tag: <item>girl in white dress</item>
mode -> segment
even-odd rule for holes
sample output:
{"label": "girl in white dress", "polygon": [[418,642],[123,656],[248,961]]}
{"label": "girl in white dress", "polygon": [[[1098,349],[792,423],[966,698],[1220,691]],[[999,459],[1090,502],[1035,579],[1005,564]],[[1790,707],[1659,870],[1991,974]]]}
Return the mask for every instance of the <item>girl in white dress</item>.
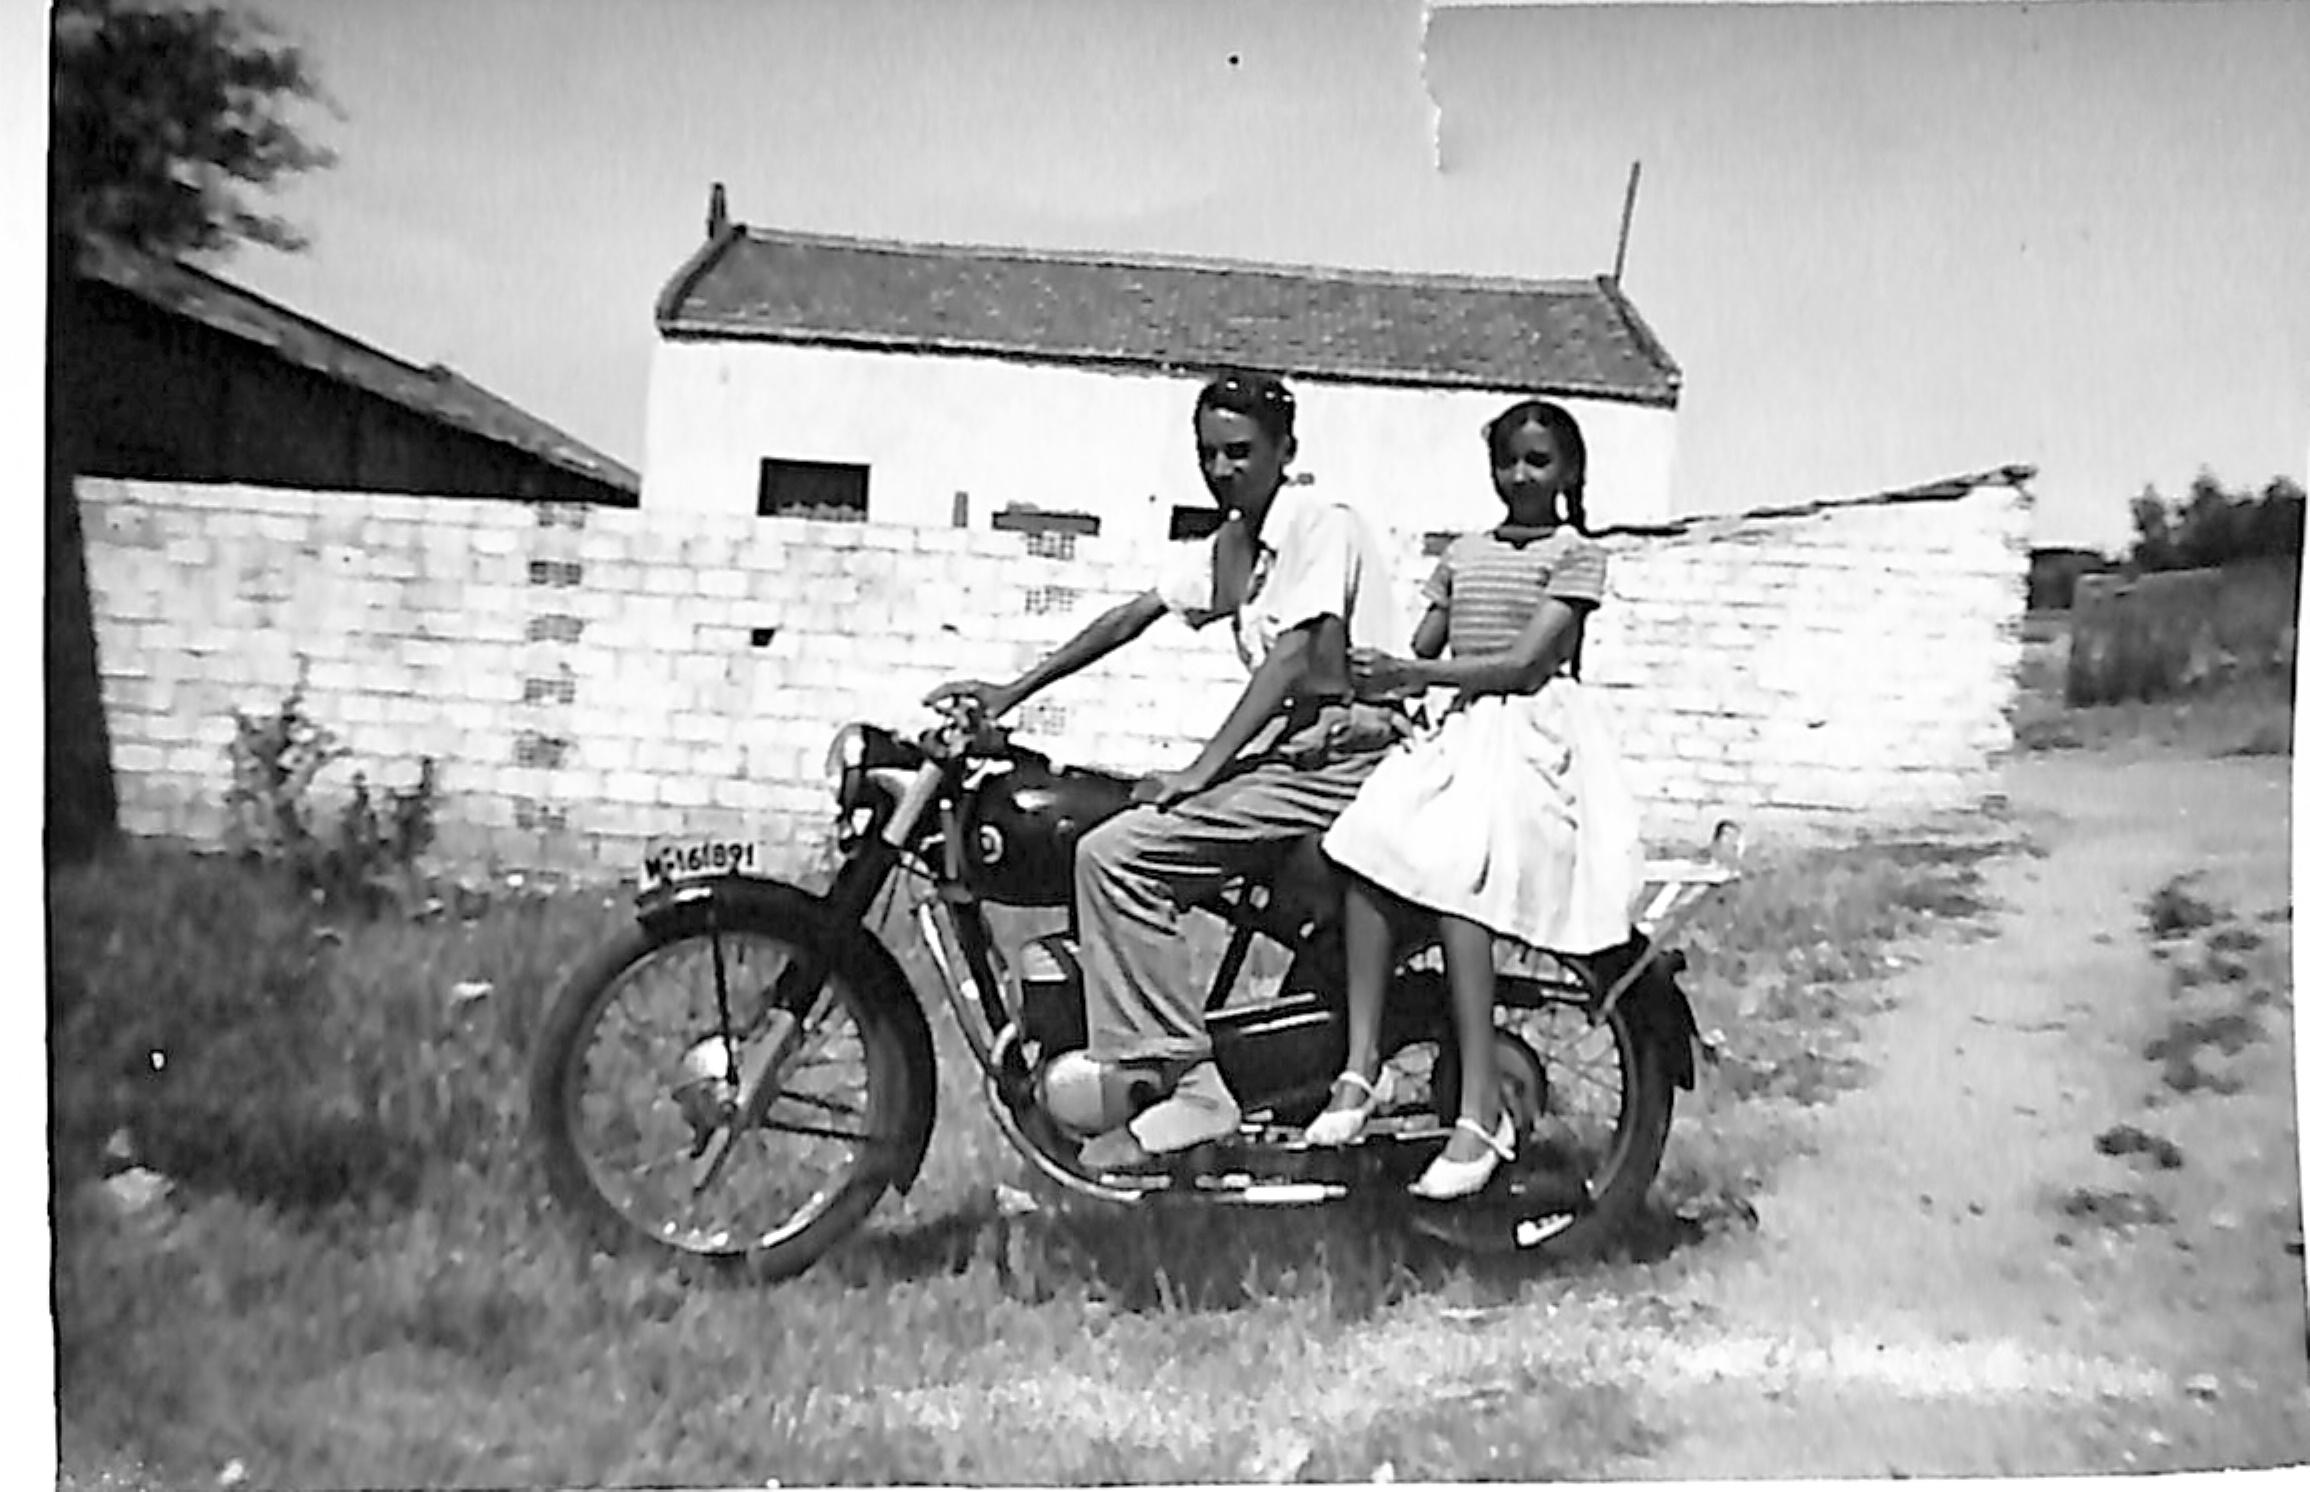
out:
{"label": "girl in white dress", "polygon": [[1626,943],[1643,868],[1637,812],[1596,699],[1576,679],[1583,619],[1604,597],[1606,554],[1584,531],[1585,447],[1576,421],[1558,405],[1531,399],[1514,405],[1485,427],[1494,487],[1507,507],[1505,524],[1455,540],[1423,589],[1430,607],[1413,640],[1414,659],[1360,651],[1353,659],[1360,693],[1459,690],[1436,730],[1402,745],[1380,765],[1323,839],[1324,851],[1349,875],[1344,925],[1349,977],[1349,1053],[1327,1109],[1307,1130],[1311,1143],[1334,1145],[1354,1140],[1377,1102],[1377,1031],[1395,948],[1392,924],[1424,912],[1439,921],[1463,1073],[1459,1115],[1446,1147],[1411,1189],[1436,1200],[1472,1195],[1513,1152],[1513,1126],[1501,1103],[1493,1052],[1494,940],[1500,936],[1552,952],[1588,954]]}

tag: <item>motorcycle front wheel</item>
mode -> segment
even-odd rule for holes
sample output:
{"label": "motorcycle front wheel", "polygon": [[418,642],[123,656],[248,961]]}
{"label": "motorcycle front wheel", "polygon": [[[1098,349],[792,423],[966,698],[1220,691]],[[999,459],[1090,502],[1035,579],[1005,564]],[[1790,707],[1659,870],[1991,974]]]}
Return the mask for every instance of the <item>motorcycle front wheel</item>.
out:
{"label": "motorcycle front wheel", "polygon": [[[828,920],[799,900],[778,913],[629,929],[577,969],[556,998],[536,1041],[530,1075],[530,1119],[550,1194],[608,1252],[706,1264],[765,1282],[798,1275],[865,1219],[894,1178],[923,1101],[892,991],[868,988],[889,973],[843,952]],[[742,1108],[749,1081],[775,1083],[771,1099],[750,1122]]]}

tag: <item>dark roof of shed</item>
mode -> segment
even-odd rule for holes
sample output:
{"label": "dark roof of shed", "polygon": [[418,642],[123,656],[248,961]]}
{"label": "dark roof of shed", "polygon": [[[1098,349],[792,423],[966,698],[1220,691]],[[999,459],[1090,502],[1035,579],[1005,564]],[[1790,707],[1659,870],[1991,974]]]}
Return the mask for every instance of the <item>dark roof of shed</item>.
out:
{"label": "dark roof of shed", "polygon": [[1545,393],[1675,407],[1681,372],[1611,278],[1537,280],[1403,273],[1182,258],[877,241],[731,226],[713,235],[671,279],[657,303],[657,325],[668,338],[732,338],[1188,372],[1245,364],[1305,379]]}
{"label": "dark roof of shed", "polygon": [[285,360],[387,400],[406,409],[627,493],[639,495],[640,477],[632,469],[439,364],[418,367],[182,261],[152,255],[110,240],[93,240],[83,245],[78,265],[81,276],[116,286],[166,311],[267,348]]}

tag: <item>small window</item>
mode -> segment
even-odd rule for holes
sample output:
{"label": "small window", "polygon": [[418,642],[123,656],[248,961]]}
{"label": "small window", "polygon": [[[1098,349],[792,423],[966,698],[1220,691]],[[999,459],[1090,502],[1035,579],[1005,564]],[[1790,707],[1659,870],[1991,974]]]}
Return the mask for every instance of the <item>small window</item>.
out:
{"label": "small window", "polygon": [[990,523],[991,528],[1002,531],[1068,533],[1096,536],[1101,531],[1102,521],[1096,514],[1076,511],[1046,510],[1030,505],[1012,504],[995,514]]}
{"label": "small window", "polygon": [[859,465],[764,458],[760,464],[757,512],[761,517],[788,517],[841,521],[865,521],[868,507],[868,467]]}
{"label": "small window", "polygon": [[1174,506],[1170,517],[1169,538],[1173,541],[1198,540],[1208,537],[1217,531],[1221,522],[1221,514],[1215,506]]}
{"label": "small window", "polygon": [[1012,504],[993,516],[990,526],[995,530],[1021,533],[1024,537],[1026,553],[1042,557],[1070,560],[1075,557],[1075,540],[1082,535],[1097,535],[1101,528],[1101,518],[1086,512],[1044,510],[1028,504]]}

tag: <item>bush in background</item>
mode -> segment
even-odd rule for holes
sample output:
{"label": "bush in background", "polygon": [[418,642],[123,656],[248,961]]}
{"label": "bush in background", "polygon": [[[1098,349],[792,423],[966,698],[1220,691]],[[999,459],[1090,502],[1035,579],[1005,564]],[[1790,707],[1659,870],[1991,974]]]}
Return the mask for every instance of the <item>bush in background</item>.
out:
{"label": "bush in background", "polygon": [[417,862],[433,843],[437,782],[434,760],[423,758],[415,786],[386,793],[381,805],[372,795],[366,774],[358,773],[330,831],[317,832],[310,796],[319,773],[350,755],[334,733],[305,713],[300,691],[291,691],[271,715],[254,716],[235,710],[225,842],[244,859],[283,870],[327,905],[375,916],[394,906],[407,906],[421,889]]}
{"label": "bush in background", "polygon": [[2298,560],[2303,551],[2305,494],[2301,486],[2285,476],[2273,478],[2259,494],[2225,489],[2210,471],[2200,471],[2184,500],[2170,502],[2149,486],[2131,505],[2137,538],[2126,559],[2132,573],[2216,567],[2291,556]]}
{"label": "bush in background", "polygon": [[2082,582],[2073,621],[2065,696],[2071,706],[2146,700],[2223,685],[2239,679],[2281,674],[2291,681],[2299,584],[2299,560],[2279,559],[2214,568]]}

